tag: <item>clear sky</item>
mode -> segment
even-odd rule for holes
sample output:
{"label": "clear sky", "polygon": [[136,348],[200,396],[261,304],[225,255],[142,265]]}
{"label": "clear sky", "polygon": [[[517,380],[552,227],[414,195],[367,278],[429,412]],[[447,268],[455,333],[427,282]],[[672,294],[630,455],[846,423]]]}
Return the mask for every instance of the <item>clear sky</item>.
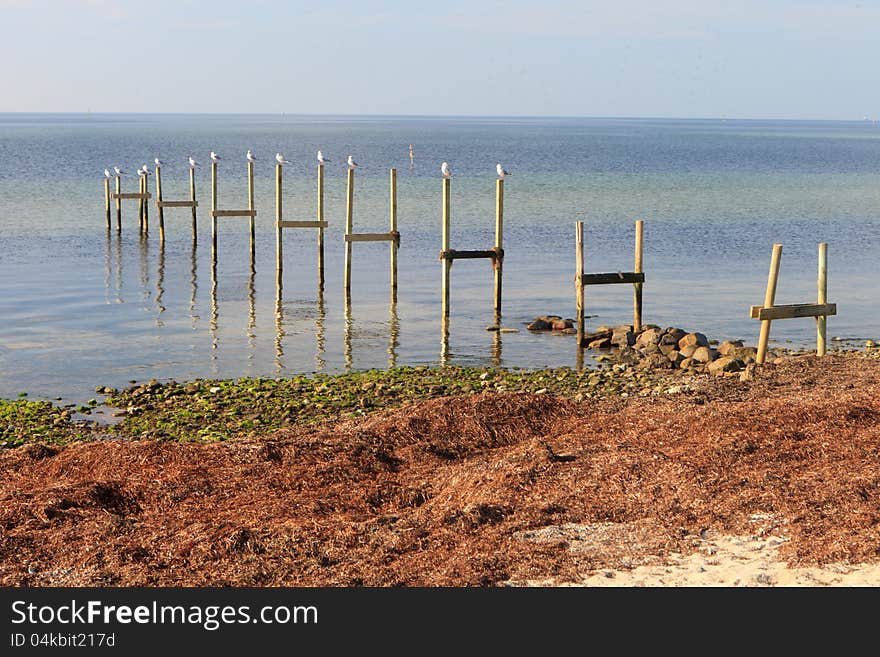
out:
{"label": "clear sky", "polygon": [[855,119],[880,117],[880,86],[877,71],[880,60],[880,0],[548,0],[531,2],[482,0],[431,2],[396,0],[382,2],[245,0],[0,0],[0,111],[91,112],[235,112],[331,114],[490,115]]}

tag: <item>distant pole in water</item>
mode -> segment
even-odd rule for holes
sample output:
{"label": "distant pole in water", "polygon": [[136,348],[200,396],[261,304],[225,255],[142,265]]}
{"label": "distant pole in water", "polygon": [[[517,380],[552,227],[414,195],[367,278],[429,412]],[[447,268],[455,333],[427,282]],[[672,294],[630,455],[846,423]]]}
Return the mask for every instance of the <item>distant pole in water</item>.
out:
{"label": "distant pole in water", "polygon": [[[349,167],[347,173],[347,191],[346,202],[345,235],[348,236],[352,233],[353,221],[353,205],[354,183],[354,167]],[[351,267],[352,249],[351,242],[346,239],[345,250],[344,281],[344,288],[346,296],[350,295],[351,279]]]}
{"label": "distant pole in water", "polygon": [[120,232],[121,230],[121,200],[120,196],[121,192],[121,176],[117,175],[115,179],[116,208],[117,231]]}
{"label": "distant pole in water", "polygon": [[392,238],[391,242],[390,259],[390,278],[392,299],[392,303],[396,303],[397,295],[398,280],[397,271],[398,250],[397,217],[397,190],[396,169],[391,168],[389,172],[390,180],[390,234]]}
{"label": "distant pole in water", "polygon": [[319,288],[323,288],[324,280],[324,165],[320,162],[317,166],[317,221],[319,222],[318,233],[318,264]]}
{"label": "distant pole in water", "polygon": [[502,299],[503,252],[503,192],[504,180],[499,178],[496,182],[496,211],[495,244],[496,257],[493,261],[494,271],[494,308],[496,324],[500,322]]}
{"label": "distant pole in water", "polygon": [[[818,291],[817,304],[827,304],[827,243],[820,243],[818,247]],[[817,317],[817,356],[824,356],[826,353],[826,332],[827,320],[826,316],[822,315]]]}
{"label": "distant pole in water", "polygon": [[212,196],[211,203],[212,227],[212,249],[216,251],[217,239],[217,219],[216,215],[217,205],[217,162],[212,160],[211,169],[211,185],[212,189],[211,192]]}
{"label": "distant pole in water", "polygon": [[104,177],[105,210],[107,227],[109,231],[111,228],[111,215],[110,192],[110,183],[109,178]]}
{"label": "distant pole in water", "polygon": [[279,296],[282,285],[283,255],[282,232],[282,163],[276,164],[276,212],[275,216],[276,232],[276,286],[279,291]]}
{"label": "distant pole in water", "polygon": [[157,200],[157,212],[160,236],[160,243],[164,243],[165,239],[164,224],[164,209],[162,205],[161,168],[158,164],[155,168],[156,196]]}
{"label": "distant pole in water", "polygon": [[195,168],[190,166],[190,196],[192,203],[192,236],[194,245],[197,241],[197,222],[196,199],[195,172]]}
{"label": "distant pole in water", "polygon": [[[449,250],[450,234],[450,178],[442,178],[442,193],[441,210],[442,218],[441,251],[444,253]],[[450,269],[453,262],[449,259],[444,257],[442,266],[441,293],[441,314],[444,319],[449,318],[450,292]]]}
{"label": "distant pole in water", "polygon": [[[637,220],[635,224],[635,243],[634,266],[634,273],[642,273],[643,247],[643,220]],[[641,330],[642,318],[642,299],[643,283],[639,282],[634,283],[634,313],[633,330],[638,333]]]}
{"label": "distant pole in water", "polygon": [[[248,208],[251,212],[255,210],[254,197],[254,164],[252,161],[248,161]],[[253,264],[255,257],[255,214],[250,215],[250,243],[251,261]]]}
{"label": "distant pole in water", "polygon": [[149,204],[147,196],[148,194],[148,178],[146,166],[144,164],[144,172],[142,186],[142,192],[146,197],[142,200],[143,208],[143,230],[146,235],[148,232],[148,212]]}

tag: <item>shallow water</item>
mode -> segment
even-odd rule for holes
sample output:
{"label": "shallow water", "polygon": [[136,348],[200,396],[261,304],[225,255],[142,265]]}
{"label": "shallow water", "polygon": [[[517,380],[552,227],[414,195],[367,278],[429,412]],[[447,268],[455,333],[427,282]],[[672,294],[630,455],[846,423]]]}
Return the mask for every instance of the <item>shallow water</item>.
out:
{"label": "shallow water", "polygon": [[[574,221],[585,221],[587,271],[631,270],[635,218],[645,220],[644,322],[704,331],[711,338],[757,341],[758,323],[748,318],[748,306],[762,302],[772,243],[784,244],[777,304],[815,300],[818,241],[829,242],[829,300],[838,304],[838,315],[828,319],[829,336],[875,339],[880,318],[876,292],[880,158],[880,127],[872,123],[567,119],[123,115],[0,115],[0,395],[86,400],[98,385],[125,386],[130,380],[257,376],[438,363],[532,367],[575,365],[575,337],[528,333],[524,325],[538,314],[574,315]],[[121,234],[105,228],[102,170],[117,164],[128,172],[162,157],[164,198],[186,198],[188,191],[187,155],[206,163],[210,149],[221,154],[219,206],[246,207],[247,184],[244,151],[256,152],[257,255],[251,268],[247,219],[221,217],[215,268],[211,253],[209,167],[198,170],[199,238],[193,246],[189,209],[166,209],[166,244],[160,246],[153,205],[149,237],[138,236],[136,202],[125,201]],[[513,172],[505,184],[505,255],[503,325],[520,329],[519,333],[492,334],[492,273],[488,261],[459,261],[453,266],[449,344],[442,341],[440,318],[440,161],[452,167],[452,249],[488,248],[493,243],[495,162]],[[388,243],[354,243],[352,303],[348,312],[343,301],[345,158],[351,152],[362,166],[357,172],[354,222],[356,233],[388,230],[388,168],[398,170],[399,288],[396,304],[390,304]],[[315,218],[315,150],[320,147],[332,161],[325,171],[326,264],[323,294],[317,284],[315,230],[285,230],[284,284],[279,306],[275,284],[274,153],[281,150],[294,163],[285,168],[285,219]],[[632,292],[628,285],[587,289],[588,326],[631,322]],[[807,319],[774,322],[772,342],[801,347],[815,344],[815,322]],[[136,179],[128,174],[122,191],[136,191]],[[408,144],[414,144],[415,166],[410,168]]]}

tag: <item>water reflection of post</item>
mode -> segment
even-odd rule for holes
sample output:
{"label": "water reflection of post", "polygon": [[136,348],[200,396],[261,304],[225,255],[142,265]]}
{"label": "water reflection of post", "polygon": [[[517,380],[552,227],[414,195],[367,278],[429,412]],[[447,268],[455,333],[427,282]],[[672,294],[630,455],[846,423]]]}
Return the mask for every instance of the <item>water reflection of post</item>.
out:
{"label": "water reflection of post", "polygon": [[[111,246],[111,229],[108,223],[105,244],[105,303],[110,303],[111,287],[112,257]],[[108,180],[106,184],[110,184]],[[108,202],[108,209],[109,207],[109,200]]]}
{"label": "water reflection of post", "polygon": [[190,310],[190,314],[194,329],[198,317],[196,314],[196,304],[198,284],[197,281],[197,241],[193,239],[191,249],[191,287]]}
{"label": "water reflection of post", "polygon": [[122,264],[121,241],[121,236],[118,231],[116,235],[115,249],[116,271],[116,276],[115,287],[117,295],[117,302],[121,303],[123,301],[122,296]]}
{"label": "water reflection of post", "polygon": [[393,290],[389,307],[389,345],[388,352],[389,356],[388,365],[390,369],[396,367],[396,361],[397,357],[396,350],[399,344],[399,334],[400,326],[399,317],[397,311],[396,290]]}
{"label": "water reflection of post", "polygon": [[317,312],[315,323],[316,343],[315,368],[317,372],[322,372],[325,368],[326,362],[322,355],[325,353],[325,324],[326,314],[324,300],[323,284],[319,282],[317,296],[316,308]]}
{"label": "water reflection of post", "polygon": [[441,347],[440,360],[441,366],[445,366],[449,364],[449,318],[446,316],[441,314]]}
{"label": "water reflection of post", "polygon": [[275,317],[276,334],[275,343],[275,357],[276,369],[280,372],[284,367],[282,359],[283,355],[283,340],[284,334],[283,322],[284,318],[282,300],[282,287],[279,280],[276,286]]}
{"label": "water reflection of post", "polygon": [[216,242],[212,247],[211,270],[211,308],[210,331],[212,338],[212,359],[216,360],[216,352],[219,340],[217,335],[218,319],[217,286],[217,257]]}
{"label": "water reflection of post", "polygon": [[162,300],[164,293],[164,280],[165,258],[165,242],[160,240],[158,259],[156,293],[156,298],[155,300],[158,313],[156,320],[157,326],[164,326],[161,316],[165,309],[162,304]]}
{"label": "water reflection of post", "polygon": [[150,294],[148,287],[149,282],[148,259],[148,251],[149,241],[144,233],[139,236],[141,276],[140,277],[142,296],[145,302]]}
{"label": "water reflection of post", "polygon": [[[492,339],[493,341],[491,351],[491,362],[494,367],[500,367],[502,359],[502,342],[500,329],[492,332]],[[500,326],[501,318],[500,313],[496,312],[495,315],[495,326]]]}
{"label": "water reflection of post", "polygon": [[246,332],[248,339],[248,343],[250,351],[248,355],[248,360],[253,360],[255,355],[255,340],[256,334],[255,329],[256,325],[255,304],[255,254],[252,249],[251,254],[250,271],[248,281],[249,317],[248,327]]}
{"label": "water reflection of post", "polygon": [[346,293],[344,296],[344,357],[346,368],[350,369],[353,363],[352,354],[352,347],[351,338],[353,319],[352,320],[351,301],[350,294]]}

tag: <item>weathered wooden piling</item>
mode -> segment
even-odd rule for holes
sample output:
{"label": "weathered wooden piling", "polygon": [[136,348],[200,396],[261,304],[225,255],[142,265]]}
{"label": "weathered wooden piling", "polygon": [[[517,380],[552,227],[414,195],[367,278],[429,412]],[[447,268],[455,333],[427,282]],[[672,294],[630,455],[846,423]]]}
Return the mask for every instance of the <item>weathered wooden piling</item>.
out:
{"label": "weathered wooden piling", "polygon": [[396,300],[397,288],[397,250],[399,246],[400,236],[397,230],[397,195],[396,170],[392,168],[389,172],[389,206],[390,228],[388,232],[380,233],[353,233],[353,169],[349,169],[349,195],[347,204],[345,241],[346,245],[346,295],[350,290],[351,266],[351,245],[355,242],[375,242],[388,241],[391,247],[390,256],[390,282],[392,298]]}
{"label": "weathered wooden piling", "polygon": [[323,245],[324,237],[324,230],[328,224],[323,220],[324,211],[323,194],[324,187],[323,182],[323,165],[319,164],[317,172],[318,182],[318,191],[317,220],[284,220],[283,216],[282,187],[282,164],[278,163],[276,167],[276,214],[275,218],[276,230],[276,275],[277,283],[280,287],[283,271],[283,228],[318,228],[318,254],[319,286],[323,286],[324,279],[323,262],[324,250]]}
{"label": "weathered wooden piling", "polygon": [[[450,307],[450,273],[452,260],[442,256],[449,251],[450,241],[450,187],[451,179],[445,177],[442,181],[442,199],[441,206],[442,222],[441,245],[442,270],[441,289],[441,313],[443,318],[448,318]],[[443,331],[446,335],[447,349],[448,351],[448,328]]]}
{"label": "weathered wooden piling", "polygon": [[352,233],[353,215],[354,173],[354,168],[349,167],[347,174],[347,188],[346,203],[345,226],[345,237],[346,235],[345,248],[344,277],[344,288],[346,296],[350,294],[351,272],[351,263],[352,249],[351,242],[347,238]]}
{"label": "weathered wooden piling", "polygon": [[[763,307],[768,309],[774,305],[776,291],[782,250],[782,244],[774,244],[772,248],[771,260]],[[756,358],[757,363],[761,364],[765,361],[771,325],[770,318],[762,320],[759,336]]]}
{"label": "weathered wooden piling", "polygon": [[249,217],[251,226],[251,254],[253,255],[255,248],[254,240],[255,230],[254,224],[255,220],[256,212],[253,201],[253,163],[248,160],[248,184],[249,188],[248,201],[249,208],[245,210],[228,210],[218,209],[217,204],[217,163],[212,160],[212,208],[211,212],[212,220],[212,243],[216,251],[217,237],[217,221],[218,217]]}
{"label": "weathered wooden piling", "polygon": [[[820,243],[818,250],[818,276],[817,285],[818,289],[817,304],[822,305],[827,304],[827,243]],[[823,356],[826,354],[826,338],[827,318],[824,314],[816,318],[817,322],[817,356]]]}
{"label": "weathered wooden piling", "polygon": [[282,225],[282,163],[276,164],[276,214],[275,218],[276,236],[276,286],[280,291],[282,284],[283,258]]}
{"label": "weathered wooden piling", "polygon": [[631,272],[593,273],[588,274],[584,273],[584,252],[583,221],[576,222],[576,265],[575,284],[578,330],[578,346],[581,347],[585,332],[585,300],[584,287],[590,285],[619,284],[634,284],[634,307],[633,328],[641,328],[642,318],[642,291],[641,286],[645,280],[645,275],[642,271],[643,220],[636,220],[635,225],[635,271]]}
{"label": "weathered wooden piling", "polygon": [[324,219],[324,165],[320,162],[317,166],[317,214],[316,219],[319,224],[318,229],[318,261],[319,285],[323,285],[324,281],[324,230],[326,226]]}
{"label": "weathered wooden piling", "polygon": [[110,179],[105,177],[104,182],[105,209],[107,228],[109,231],[111,228],[111,214],[110,191]]}
{"label": "weathered wooden piling", "polygon": [[822,356],[826,355],[826,336],[827,316],[837,314],[836,304],[827,302],[827,243],[819,243],[818,255],[817,304],[806,303],[782,305],[774,305],[782,247],[781,243],[773,245],[768,283],[763,306],[750,306],[750,318],[762,320],[756,357],[756,362],[762,365],[765,361],[768,347],[770,328],[772,320],[792,318],[815,317],[817,322],[817,355]]}
{"label": "weathered wooden piling", "polygon": [[[495,238],[495,248],[499,254],[503,252],[503,195],[504,181],[500,177],[496,182],[496,215]],[[503,257],[498,257],[493,260],[494,270],[494,309],[496,316],[496,325],[500,325],[502,290],[503,262]]]}
{"label": "weathered wooden piling", "polygon": [[117,222],[117,231],[121,231],[121,176],[117,175],[115,179],[116,216]]}
{"label": "weathered wooden piling", "polygon": [[250,248],[252,267],[255,257],[255,220],[254,185],[254,162],[248,160],[248,208],[251,212],[250,219]]}
{"label": "weathered wooden piling", "polygon": [[143,231],[146,235],[148,232],[149,220],[148,216],[149,214],[149,201],[150,195],[148,191],[148,176],[145,172],[142,178],[142,188],[141,192],[144,196],[142,200],[143,227]]}
{"label": "weathered wooden piling", "polygon": [[211,207],[212,229],[212,249],[216,251],[217,241],[217,166],[217,162],[212,161],[211,168]]}
{"label": "weathered wooden piling", "polygon": [[164,213],[161,178],[161,167],[157,164],[154,171],[156,188],[157,210],[157,214],[160,238],[160,243],[164,243],[165,239],[164,222]]}
{"label": "weathered wooden piling", "polygon": [[197,209],[196,211],[197,203],[196,196],[195,173],[195,168],[191,166],[189,171],[190,191],[190,199],[192,203],[192,237],[194,244],[197,240]]}

